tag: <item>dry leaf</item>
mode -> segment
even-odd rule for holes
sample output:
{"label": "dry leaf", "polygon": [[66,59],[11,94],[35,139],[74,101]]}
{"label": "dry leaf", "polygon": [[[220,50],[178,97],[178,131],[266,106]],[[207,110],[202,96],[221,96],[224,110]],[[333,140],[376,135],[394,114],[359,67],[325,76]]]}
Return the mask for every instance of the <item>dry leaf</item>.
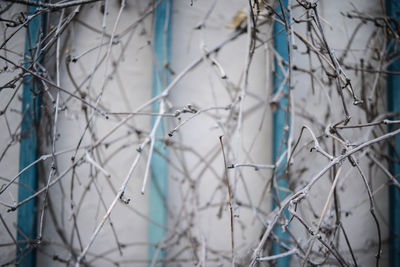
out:
{"label": "dry leaf", "polygon": [[[231,21],[230,24],[227,25],[228,28],[234,29],[239,27],[247,18],[247,14],[248,12],[247,7],[245,7],[243,8],[237,12]],[[260,0],[259,3],[260,8],[263,9],[264,9],[264,7],[262,1],[263,0]],[[254,12],[256,12],[255,8],[254,7]],[[268,0],[267,2],[269,2]]]}
{"label": "dry leaf", "polygon": [[238,11],[231,21],[230,24],[227,25],[227,27],[233,29],[237,28],[246,20],[247,16],[247,8],[245,7]]}

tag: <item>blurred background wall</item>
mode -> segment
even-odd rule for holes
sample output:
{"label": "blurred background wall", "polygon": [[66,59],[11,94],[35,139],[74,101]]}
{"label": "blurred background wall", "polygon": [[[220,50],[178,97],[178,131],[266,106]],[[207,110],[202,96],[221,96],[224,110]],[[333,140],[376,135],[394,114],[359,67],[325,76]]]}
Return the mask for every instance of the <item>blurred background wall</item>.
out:
{"label": "blurred background wall", "polygon": [[[273,82],[277,68],[287,69],[288,62],[283,62],[274,48],[272,11],[262,6],[252,12],[259,12],[256,22],[249,19],[248,1],[172,1],[170,62],[162,68],[169,73],[173,86],[166,97],[155,101],[156,105],[164,103],[165,111],[151,109],[153,66],[159,64],[154,57],[154,34],[154,26],[153,5],[146,1],[98,2],[56,10],[48,16],[48,32],[55,32],[67,21],[68,25],[42,60],[48,80],[71,93],[65,93],[46,83],[40,84],[42,92],[41,119],[38,129],[39,147],[38,156],[49,155],[39,163],[39,188],[45,188],[48,181],[58,181],[37,201],[38,231],[43,230],[42,241],[37,246],[37,266],[57,266],[74,265],[77,259],[87,266],[151,266],[160,255],[149,257],[149,247],[155,248],[163,257],[163,264],[170,266],[228,266],[232,263],[231,217],[233,222],[235,265],[249,265],[265,230],[272,221],[274,183],[276,172],[272,155],[274,119],[272,113],[287,106],[276,106]],[[339,138],[327,128],[344,118],[343,104],[336,88],[334,72],[318,53],[330,58],[319,30],[303,22],[312,19],[304,8],[289,0],[291,28],[291,66],[290,113],[287,137],[292,149],[300,135],[303,125],[307,125],[327,152],[335,157],[344,153],[345,146],[353,147],[383,134],[384,128],[341,129]],[[309,256],[310,264],[332,266],[345,265],[374,266],[378,242],[376,224],[371,216],[367,190],[357,168],[347,159],[336,166],[342,172],[326,214],[323,208],[331,189],[334,171],[330,170],[313,186],[296,209],[308,226],[319,231],[336,252],[330,251],[317,240]],[[353,86],[342,91],[351,117],[350,125],[382,120],[386,111],[385,77],[379,72],[364,72],[368,68],[384,68],[380,55],[387,45],[383,31],[367,18],[357,19],[357,15],[381,16],[383,10],[379,1],[343,1],[317,1],[317,7],[326,38]],[[0,176],[4,185],[18,174],[19,149],[21,113],[21,87],[0,89],[0,109],[5,112],[0,117]],[[148,218],[149,202],[148,182],[141,193],[151,150],[152,117],[162,119],[163,136],[156,138],[168,152],[164,159],[168,163],[166,208],[167,220],[166,225],[160,225]],[[380,266],[388,266],[388,177],[370,155],[387,166],[380,151],[387,151],[384,143],[358,153],[355,159],[365,172],[372,191],[381,233],[382,252]],[[305,130],[292,157],[287,191],[292,193],[300,190],[331,161],[314,150],[314,138]],[[12,238],[16,236],[17,228],[16,212],[7,212],[9,206],[17,203],[18,183],[13,183],[0,195],[2,223],[0,234],[0,262],[5,265],[15,263],[16,247]],[[292,252],[291,267],[302,264],[311,239],[310,232],[298,219],[289,221],[279,220],[293,241],[285,249]],[[25,45],[25,32],[21,30],[16,33],[2,50],[3,56],[20,64]],[[0,80],[3,85],[21,71],[2,59]],[[157,244],[147,242],[150,223],[166,231],[161,242]],[[15,4],[2,13],[2,17],[11,19],[26,11],[25,6]],[[260,256],[268,256],[273,242],[282,241],[272,233]],[[3,40],[14,30],[2,24]],[[257,24],[256,38],[249,30],[248,22]],[[365,102],[355,106],[352,93]],[[224,164],[220,136],[223,143],[227,170]],[[269,261],[258,263],[262,266],[276,263]],[[117,192],[128,181],[122,195]],[[4,2],[0,5],[4,10],[9,3]],[[186,68],[199,60],[192,69]],[[57,108],[58,120],[53,116]],[[42,206],[45,212],[41,222]],[[155,149],[154,154],[163,154]],[[57,96],[59,105],[55,108]]]}

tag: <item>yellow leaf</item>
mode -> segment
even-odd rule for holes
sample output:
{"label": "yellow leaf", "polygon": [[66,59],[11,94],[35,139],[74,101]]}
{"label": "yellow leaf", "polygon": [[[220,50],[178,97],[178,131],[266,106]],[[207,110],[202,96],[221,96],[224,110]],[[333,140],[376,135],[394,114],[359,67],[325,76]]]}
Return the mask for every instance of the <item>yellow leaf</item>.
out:
{"label": "yellow leaf", "polygon": [[238,11],[231,21],[230,24],[227,25],[227,27],[232,29],[237,28],[247,19],[247,8],[245,7]]}
{"label": "yellow leaf", "polygon": [[[231,21],[230,24],[227,25],[228,28],[234,29],[239,27],[247,18],[248,11],[247,7],[245,7],[243,8],[237,12]],[[259,6],[261,10],[265,9],[263,4],[262,0],[259,0]],[[254,5],[254,9],[253,12],[256,13],[256,9]],[[269,2],[269,0],[265,1],[268,2]]]}

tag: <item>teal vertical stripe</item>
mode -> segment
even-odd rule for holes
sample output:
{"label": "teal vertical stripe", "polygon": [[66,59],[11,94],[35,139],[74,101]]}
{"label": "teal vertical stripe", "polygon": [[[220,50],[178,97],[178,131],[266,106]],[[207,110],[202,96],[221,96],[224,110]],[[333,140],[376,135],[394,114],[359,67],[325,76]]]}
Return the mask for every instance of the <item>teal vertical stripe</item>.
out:
{"label": "teal vertical stripe", "polygon": [[[155,14],[155,18],[154,43],[153,47],[155,56],[155,62],[153,72],[153,85],[152,94],[155,96],[162,92],[169,80],[169,74],[167,69],[165,63],[170,61],[170,37],[171,27],[172,5],[172,0],[163,0],[156,9]],[[167,191],[167,174],[168,168],[166,159],[167,155],[167,150],[162,141],[155,141],[154,147],[154,151],[150,165],[151,171],[151,177],[149,185],[149,218],[160,225],[166,225],[167,221],[167,209],[166,205]],[[148,241],[151,243],[158,243],[162,241],[165,235],[165,229],[149,221],[148,230]],[[163,119],[156,132],[156,137],[161,138],[165,137],[166,132],[165,127]],[[157,252],[157,246],[150,245],[148,253],[151,261]],[[161,261],[165,256],[165,251],[160,249],[156,258]],[[152,105],[153,112],[159,112],[159,103],[157,102]],[[151,123],[154,125],[156,119],[154,116]],[[160,263],[155,266],[161,266],[164,265]],[[163,155],[162,157],[159,153]]]}
{"label": "teal vertical stripe", "polygon": [[[288,100],[286,96],[279,100],[276,110],[273,115],[273,159],[275,163],[287,148],[286,141],[287,141],[287,137],[284,132],[284,128],[287,114],[286,109],[288,102]],[[274,47],[277,52],[282,58],[283,60],[288,61],[288,44],[286,34],[285,26],[279,23],[275,22],[273,26],[274,42]],[[275,196],[281,200],[283,200],[289,193],[284,189],[288,188],[288,178],[285,173],[285,168],[286,160],[283,160],[281,164],[277,168],[276,174],[277,180],[278,192],[275,192]],[[277,92],[284,81],[284,74],[278,65],[276,59],[274,61],[275,66],[274,81],[274,92]],[[281,227],[278,226],[273,229],[275,234],[281,241],[290,239],[287,232],[283,232]],[[276,264],[277,267],[288,267],[290,264],[290,258],[288,257],[277,259]],[[282,248],[278,242],[274,242],[272,249],[273,255],[286,252],[286,249]],[[284,8],[286,8],[288,4],[288,0],[283,0],[282,3]],[[285,94],[288,92],[288,85],[286,84],[283,89]],[[276,9],[278,13],[282,13],[278,2]],[[273,205],[274,209],[277,205],[274,201]],[[284,216],[288,216],[287,211]],[[286,18],[288,22],[290,20]]]}
{"label": "teal vertical stripe", "polygon": [[[39,124],[39,107],[40,101],[35,84],[34,79],[31,75],[26,75],[23,80],[22,107],[22,116],[20,150],[19,169],[21,170],[37,159],[37,128]],[[20,246],[22,253],[17,248],[17,266],[25,267],[26,266],[36,266],[36,251],[32,244],[36,237],[36,198],[18,208],[17,221],[17,225],[20,232],[17,233],[17,241],[23,242]],[[35,55],[35,47],[37,43],[41,27],[41,16],[37,16],[31,20],[27,28],[25,50],[25,67],[29,68]],[[20,183],[36,191],[37,187],[37,168],[36,164],[19,176],[19,183]],[[32,191],[30,191],[25,187],[20,185],[18,188],[18,201],[21,201],[32,195]],[[35,14],[36,8],[29,5],[28,10],[29,15]]]}
{"label": "teal vertical stripe", "polygon": [[[390,207],[390,261],[390,266],[400,266],[400,194],[398,189],[392,186],[389,193]],[[389,111],[400,112],[400,76],[396,75],[388,74],[387,79],[387,85],[388,105]],[[400,173],[399,155],[400,151],[400,136],[394,136],[395,144],[395,150],[391,149],[391,156],[394,161],[391,167],[395,177]],[[386,7],[387,15],[399,21],[400,15],[400,2],[392,0],[386,0]],[[389,46],[391,53],[396,49],[397,53],[399,52],[400,46],[394,38],[389,39]],[[388,70],[399,72],[400,70],[400,60],[398,60],[390,65]],[[393,22],[391,26],[395,26]],[[399,117],[394,119],[400,119]],[[397,47],[393,46],[397,45]],[[398,178],[399,182],[400,178]]]}

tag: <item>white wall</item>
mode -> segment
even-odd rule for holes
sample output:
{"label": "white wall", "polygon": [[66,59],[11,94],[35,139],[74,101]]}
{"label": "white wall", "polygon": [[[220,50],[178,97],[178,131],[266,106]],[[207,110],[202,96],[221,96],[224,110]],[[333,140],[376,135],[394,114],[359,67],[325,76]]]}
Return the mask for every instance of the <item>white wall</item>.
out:
{"label": "white wall", "polygon": [[[263,47],[256,51],[251,67],[246,97],[243,103],[243,118],[239,137],[237,131],[237,120],[232,120],[230,116],[238,116],[240,104],[235,105],[233,110],[226,110],[211,111],[209,115],[201,115],[188,122],[171,139],[177,142],[177,146],[183,146],[191,149],[180,152],[171,153],[173,162],[179,166],[185,166],[187,172],[181,174],[174,169],[170,169],[169,199],[172,209],[181,219],[170,220],[170,224],[178,222],[178,229],[189,229],[185,237],[177,246],[170,249],[169,256],[183,248],[187,247],[185,255],[195,259],[201,263],[207,258],[211,265],[228,265],[231,248],[230,216],[227,186],[222,182],[224,165],[218,136],[223,135],[228,164],[245,162],[264,163],[271,163],[271,126],[270,110],[265,97],[270,90],[266,67],[266,53]],[[236,101],[240,95],[248,50],[248,36],[244,34],[238,39],[228,43],[213,57],[220,63],[227,77],[223,80],[215,66],[209,62],[202,62],[200,66],[193,70],[176,86],[171,95],[172,104],[179,109],[189,103],[200,109],[211,107],[224,107]],[[236,13],[247,6],[243,1],[218,1],[202,29],[195,30],[215,1],[195,1],[192,6],[187,2],[175,1],[172,34],[172,69],[178,73],[193,61],[204,55],[203,46],[209,50],[236,32],[227,27]],[[228,171],[230,183],[235,195],[234,206],[234,223],[236,263],[244,262],[252,253],[252,249],[261,232],[262,224],[254,216],[256,207],[266,212],[269,207],[269,196],[260,203],[262,193],[270,175],[269,171],[261,170],[257,173],[251,168],[244,168]],[[229,259],[221,259],[214,251],[221,251]],[[191,248],[197,242],[196,250]],[[184,199],[189,190],[189,197]],[[267,33],[269,28],[263,28]],[[190,229],[191,223],[195,226]]]}
{"label": "white wall", "polygon": [[[374,23],[362,23],[360,28],[353,37],[353,33],[360,21],[356,19],[350,19],[341,14],[355,11],[375,15],[382,13],[380,5],[377,1],[320,1],[318,5],[323,27],[329,44],[339,58],[342,56],[350,39],[354,38],[343,64],[360,67],[360,59],[375,64],[372,58],[374,39],[370,39],[376,29]],[[359,266],[374,266],[377,249],[377,232],[375,223],[369,211],[369,205],[367,192],[359,172],[346,160],[343,164],[342,174],[338,182],[337,192],[342,221]],[[295,87],[293,94],[298,103],[295,108],[296,116],[294,127],[294,137],[298,139],[300,128],[304,125],[309,125],[325,149],[332,152],[332,142],[330,138],[325,137],[325,127],[339,121],[344,118],[343,108],[336,87],[335,79],[330,86],[327,79],[323,79],[326,83],[322,85],[314,79],[315,93],[312,89],[309,74],[295,71],[293,81]],[[380,265],[387,266],[388,262],[388,194],[387,187],[383,186],[388,180],[381,171],[368,165],[365,152],[355,156],[367,177],[374,194],[374,198],[381,229],[383,246]],[[306,133],[299,145],[302,149],[292,168],[307,168],[300,179],[293,181],[293,188],[300,188],[327,164],[328,160],[317,153],[309,153],[312,146],[310,134]],[[310,192],[309,201],[304,203],[299,207],[309,225],[315,227],[318,221],[329,192],[331,185],[331,173],[326,173]],[[356,95],[360,98],[362,89],[366,91],[368,96],[373,87],[376,74],[366,73],[364,87],[361,81],[361,72],[349,71],[345,72],[350,78]],[[352,118],[348,125],[355,125],[367,121],[361,106],[354,106],[352,97],[344,89],[345,101]],[[351,144],[374,138],[370,129],[362,129],[341,131],[342,136]],[[294,51],[294,65],[305,70],[310,68],[308,55],[305,54],[306,48],[300,40],[295,38],[299,49]],[[320,61],[313,55],[312,62],[315,78],[327,77],[320,67]],[[330,208],[323,221],[323,225],[333,224],[336,217],[333,207],[333,200],[331,200]],[[307,240],[303,235],[308,231],[294,221],[292,231]],[[347,250],[344,235],[340,233],[338,251]],[[294,29],[307,37],[304,25],[294,24]],[[384,92],[385,78],[381,76],[377,87],[380,93]],[[294,17],[300,18],[305,12],[299,8],[294,10]],[[379,103],[381,112],[385,110],[385,97],[380,97],[383,102]],[[349,251],[343,254],[348,262],[352,262]],[[341,152],[341,147],[336,142],[336,156]],[[379,31],[375,39],[379,42],[382,38]],[[293,263],[295,267],[298,263],[296,256]],[[321,47],[320,43],[316,43],[317,47]],[[315,122],[309,122],[311,117]]]}
{"label": "white wall", "polygon": [[[151,48],[148,44],[152,39],[150,16],[125,35],[121,36],[117,45],[109,47],[109,36],[102,40],[100,34],[79,23],[75,22],[69,33],[69,37],[65,42],[65,49],[69,49],[70,55],[76,57],[91,48],[98,45],[103,41],[106,45],[83,56],[75,63],[70,63],[72,74],[77,84],[81,84],[88,75],[92,73],[99,60],[105,60],[94,73],[92,79],[82,86],[93,104],[103,89],[99,105],[101,109],[119,112],[131,112],[151,97]],[[72,176],[71,170],[58,185],[52,188],[52,200],[58,221],[69,241],[73,230],[73,212],[77,217],[77,225],[83,248],[87,245],[96,227],[100,222],[128,173],[129,168],[137,153],[136,149],[143,140],[145,135],[139,137],[135,134],[135,130],[148,131],[150,124],[149,116],[139,116],[132,119],[124,126],[118,129],[108,138],[89,156],[112,176],[108,177],[86,161],[76,168],[73,191],[73,201],[70,197]],[[127,261],[132,260],[140,262],[147,259],[147,220],[137,214],[147,214],[147,196],[141,196],[140,191],[144,171],[145,161],[141,161],[125,191],[125,197],[132,199],[129,205],[118,202],[110,217],[112,221],[119,243],[126,245],[121,258],[117,248],[117,242],[108,220],[89,251],[86,260],[95,266],[109,266],[111,261]],[[62,94],[61,105],[68,104],[68,109],[60,113],[60,120],[57,131],[61,134],[57,141],[57,150],[75,149],[80,138],[84,135],[81,147],[75,158],[85,157],[85,147],[106,135],[126,115],[111,116],[108,120],[98,114],[93,115],[92,132],[85,131],[86,123],[85,115],[79,102]],[[146,6],[143,1],[128,2],[126,9],[123,12],[114,34],[120,33],[138,19]],[[99,4],[92,4],[85,8],[78,14],[77,19],[101,31],[103,16]],[[65,260],[72,256],[66,251],[50,244],[39,254],[38,261],[39,266],[50,265],[55,266],[52,257],[56,255]],[[112,0],[109,4],[109,12],[105,31],[108,36],[112,35],[120,5]],[[60,172],[70,167],[74,151],[58,156],[57,165]],[[64,54],[62,62],[61,86],[72,92],[76,92],[66,71]],[[50,238],[49,242],[61,243],[48,217],[46,235]],[[73,243],[79,254],[81,249],[75,232]],[[93,261],[93,253],[105,258]],[[110,57],[105,56],[110,48]],[[92,115],[89,111],[88,118]],[[80,207],[78,212],[75,207]]]}
{"label": "white wall", "polygon": [[[6,153],[0,162],[0,169],[1,185],[5,184],[18,173],[19,149],[18,136],[21,117],[21,113],[22,104],[20,100],[20,96],[22,91],[22,85],[18,94],[13,98],[14,90],[9,88],[1,90],[0,97],[0,110],[5,112],[5,115],[0,116],[0,153]],[[5,263],[14,259],[16,255],[15,247],[12,239],[7,232],[4,225],[1,223],[0,238],[0,244],[11,244],[0,248],[0,255],[1,263]],[[12,235],[16,238],[16,229],[13,224],[16,220],[17,212],[7,212],[7,208],[0,204],[0,213]],[[1,85],[15,77],[19,72],[14,69],[11,65],[1,61],[0,68],[3,70],[0,74]],[[6,47],[21,54],[23,53],[25,47],[24,32],[20,32],[14,37]],[[16,185],[11,185],[6,193],[0,195],[0,201],[5,202],[18,201],[18,193]],[[9,16],[17,14],[22,10],[14,6],[8,12]],[[12,53],[7,53],[8,57],[13,60],[17,60],[19,56]],[[1,32],[5,30],[4,24],[1,24]],[[11,101],[6,111],[6,105]],[[3,69],[8,66],[7,70]],[[3,36],[1,40],[3,41]]]}

